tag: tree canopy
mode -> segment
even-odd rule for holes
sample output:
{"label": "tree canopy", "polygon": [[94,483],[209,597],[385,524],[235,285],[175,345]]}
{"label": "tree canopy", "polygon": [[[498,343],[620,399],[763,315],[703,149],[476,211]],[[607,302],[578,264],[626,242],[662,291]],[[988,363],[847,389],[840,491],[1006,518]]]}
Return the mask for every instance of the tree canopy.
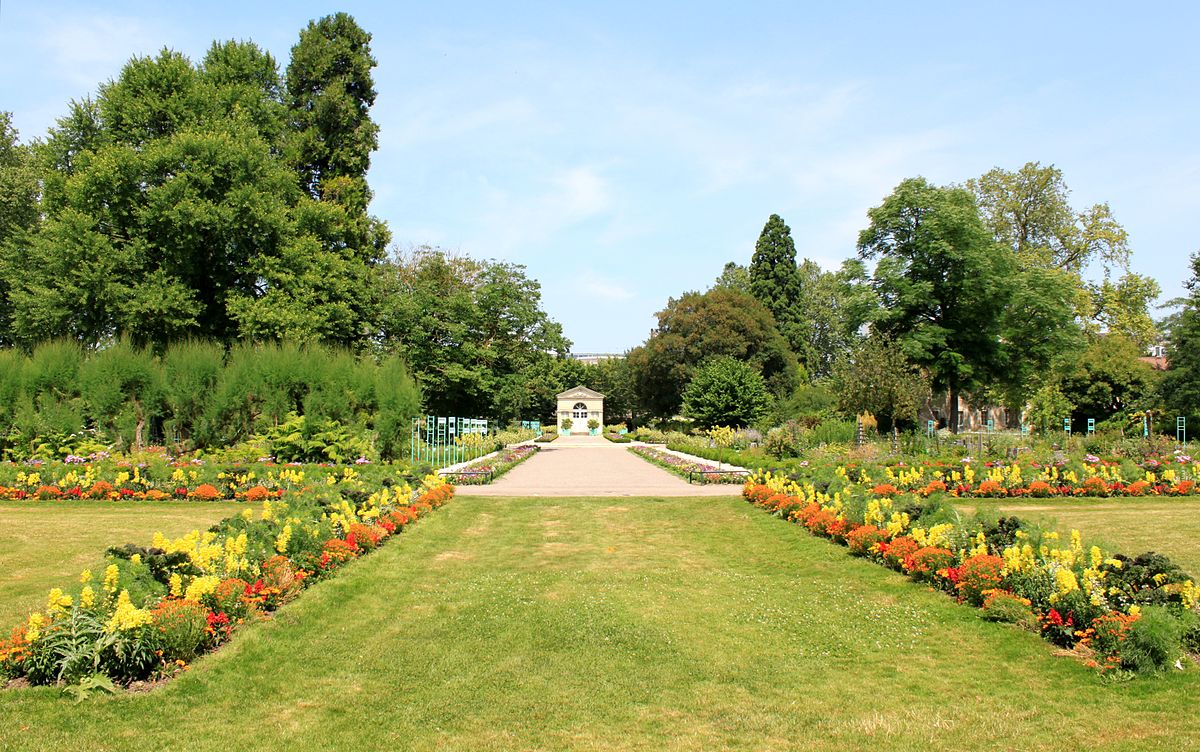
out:
{"label": "tree canopy", "polygon": [[906,357],[927,371],[935,388],[948,390],[951,404],[950,427],[957,430],[959,394],[979,389],[999,376],[1004,363],[1000,324],[1009,296],[1012,265],[1008,254],[998,247],[981,221],[972,195],[964,189],[936,187],[920,177],[903,181],[881,205],[867,212],[872,223],[858,237],[861,258],[877,261],[871,283],[881,303],[874,323],[878,331],[894,339]]}
{"label": "tree canopy", "polygon": [[701,428],[720,426],[740,427],[753,424],[765,413],[769,405],[770,398],[761,374],[754,368],[743,361],[727,356],[721,356],[709,360],[699,367],[683,393],[683,414],[694,419]]}
{"label": "tree canopy", "polygon": [[[371,101],[369,37],[344,13],[312,23],[294,49],[284,102],[284,83],[274,59],[251,42],[214,43],[199,65],[171,50],[129,60],[116,79],[101,85],[95,100],[75,101],[37,149],[42,186],[36,217],[19,236],[6,232],[3,277],[6,309],[11,310],[10,340],[29,348],[41,340],[66,336],[90,347],[124,337],[160,348],[185,337],[313,340],[361,348],[371,333],[370,267],[378,260],[387,241],[386,228],[365,214],[370,194],[363,176],[376,140],[368,112]],[[353,118],[326,118],[326,101],[342,102],[341,88],[355,93]],[[306,155],[291,165],[282,154]],[[314,172],[320,172],[319,190],[312,190]]]}
{"label": "tree canopy", "polygon": [[768,309],[756,299],[730,289],[719,288],[703,293],[690,292],[668,302],[667,308],[657,314],[658,327],[644,345],[631,351],[628,356],[641,407],[651,414],[662,417],[674,416],[681,408],[683,391],[699,365],[710,358],[727,354],[749,364],[761,373],[770,391],[779,396],[790,394],[803,377],[803,373]]}

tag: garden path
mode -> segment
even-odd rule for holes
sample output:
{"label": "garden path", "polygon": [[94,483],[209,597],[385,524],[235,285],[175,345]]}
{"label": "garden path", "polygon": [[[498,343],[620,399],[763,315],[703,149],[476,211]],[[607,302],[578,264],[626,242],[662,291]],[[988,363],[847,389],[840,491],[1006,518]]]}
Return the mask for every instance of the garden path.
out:
{"label": "garden path", "polygon": [[467,496],[570,497],[576,496],[601,497],[653,496],[664,497],[734,496],[741,492],[741,485],[694,485],[628,452],[629,444],[615,444],[601,437],[581,436],[564,436],[543,447],[536,455],[513,469],[490,485],[458,487],[457,494]]}

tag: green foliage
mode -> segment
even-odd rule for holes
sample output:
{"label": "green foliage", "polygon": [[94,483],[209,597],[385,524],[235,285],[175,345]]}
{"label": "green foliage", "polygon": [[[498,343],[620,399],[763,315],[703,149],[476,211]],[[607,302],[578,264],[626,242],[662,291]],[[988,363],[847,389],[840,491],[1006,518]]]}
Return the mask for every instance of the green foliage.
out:
{"label": "green foliage", "polygon": [[687,293],[680,298],[669,300],[667,308],[657,314],[658,327],[645,344],[629,353],[628,360],[641,408],[655,416],[670,417],[680,410],[683,392],[700,364],[713,356],[728,356],[749,364],[762,375],[769,391],[778,397],[792,393],[803,374],[786,341],[780,333],[769,310],[755,299],[727,289],[715,289],[705,293]]}
{"label": "green foliage", "polygon": [[526,276],[524,267],[500,262],[482,262],[432,249],[422,249],[412,255],[395,257],[377,269],[383,294],[379,322],[381,338],[405,357],[425,396],[425,409],[432,414],[481,416],[504,423],[514,419],[546,419],[553,411],[553,395],[565,388],[554,375],[555,355],[565,357],[570,345],[559,326],[542,311],[540,285]]}
{"label": "green foliage", "polygon": [[1075,355],[1085,345],[1082,333],[1075,320],[1077,281],[1072,275],[1058,269],[1033,266],[1014,272],[1011,298],[1003,313],[1002,327],[1006,364],[998,383],[1001,400],[1013,411],[1019,413],[1038,390],[1053,380],[1057,367]]}
{"label": "green foliage", "polygon": [[748,271],[750,293],[770,310],[778,327],[793,346],[793,351],[803,339],[802,330],[805,324],[797,318],[793,303],[799,295],[799,277],[797,273],[796,252],[790,229],[779,215],[772,214],[768,219],[757,241]]}
{"label": "green foliage", "polygon": [[172,417],[170,428],[178,432],[182,441],[189,442],[197,435],[204,435],[210,430],[204,423],[210,408],[210,402],[223,368],[225,355],[224,348],[215,343],[196,340],[187,340],[170,346],[162,356],[164,402]]}
{"label": "green foliage", "polygon": [[1113,219],[1108,204],[1097,204],[1080,211],[1073,209],[1069,202],[1070,191],[1060,170],[1052,165],[1046,166],[1031,161],[1015,172],[995,168],[979,178],[967,181],[967,188],[973,192],[985,223],[997,241],[1012,249],[1024,266],[1051,267],[1078,275],[1094,260],[1107,265],[1125,266],[1129,255],[1127,232]]}
{"label": "green foliage", "polygon": [[769,405],[770,397],[761,374],[753,367],[737,359],[726,356],[712,359],[698,369],[683,394],[683,406],[684,414],[694,419],[700,427],[707,428],[720,425],[729,426],[743,426],[752,424],[764,415]]}
{"label": "green foliage", "polygon": [[1194,254],[1191,258],[1192,277],[1186,282],[1189,295],[1183,302],[1183,308],[1170,332],[1169,365],[1161,386],[1163,400],[1168,408],[1176,415],[1195,416],[1200,413],[1200,254]]}
{"label": "green foliage", "polygon": [[1074,408],[1073,404],[1056,384],[1047,384],[1041,388],[1030,397],[1026,414],[1026,420],[1032,428],[1044,434],[1053,431],[1062,429],[1064,419],[1070,415]]}
{"label": "green foliage", "polygon": [[103,431],[123,446],[140,450],[149,437],[147,424],[150,416],[161,414],[163,394],[163,375],[159,363],[148,351],[132,346],[127,340],[120,340],[94,353],[83,362],[79,372],[79,383],[89,418]]}
{"label": "green foliage", "polygon": [[421,394],[400,357],[392,356],[383,361],[376,372],[375,383],[376,407],[375,427],[378,434],[378,444],[381,457],[392,459],[402,456],[407,447],[410,435],[411,421],[420,411]]}
{"label": "green foliage", "polygon": [[1114,334],[1097,341],[1081,354],[1061,378],[1060,387],[1064,396],[1074,407],[1072,414],[1077,431],[1090,418],[1102,421],[1114,416],[1123,416],[1133,410],[1152,406],[1156,381],[1155,374],[1149,365],[1139,360],[1142,352],[1133,342]]}
{"label": "green foliage", "polygon": [[950,426],[956,431],[959,393],[988,385],[1001,374],[1004,365],[1000,324],[1011,290],[1012,257],[1001,252],[980,219],[973,195],[964,189],[936,187],[920,177],[903,181],[881,205],[868,211],[872,224],[858,236],[861,258],[877,260],[872,283],[881,303],[876,322],[877,330],[894,338],[904,355],[928,372],[934,388],[948,390],[951,404]]}
{"label": "green foliage", "polygon": [[[11,340],[27,348],[50,337],[66,336],[91,346],[123,337],[161,349],[169,342],[192,336],[230,342],[239,337],[315,341],[361,347],[369,336],[375,301],[369,270],[388,241],[386,228],[365,213],[370,194],[364,175],[376,138],[367,112],[371,103],[369,37],[344,13],[311,24],[294,51],[288,112],[275,59],[250,42],[214,43],[199,66],[172,50],[130,60],[116,79],[100,87],[97,99],[74,103],[39,150],[46,168],[37,226],[11,241],[0,282],[0,291],[11,306]],[[0,304],[0,324],[7,324],[7,308]]]}
{"label": "green foliage", "polygon": [[827,377],[832,373],[841,354],[853,350],[861,339],[860,330],[873,316],[877,304],[874,293],[866,282],[868,276],[863,262],[857,259],[847,259],[836,272],[824,272],[816,263],[805,259],[797,269],[800,292],[792,304],[795,309],[793,317],[805,322],[804,332],[806,339],[797,351],[812,378]]}
{"label": "green foliage", "polygon": [[273,456],[277,462],[322,462],[347,463],[361,457],[370,457],[374,454],[369,440],[345,425],[336,421],[311,419],[306,416],[290,414],[285,420],[254,437],[254,441],[261,444],[269,456]]}
{"label": "green foliage", "polygon": [[1181,645],[1183,625],[1168,609],[1160,606],[1148,606],[1142,610],[1141,618],[1134,622],[1128,636],[1120,650],[1121,665],[1138,673],[1155,673],[1171,668],[1182,655]]}
{"label": "green foliage", "polygon": [[338,13],[309,23],[292,50],[286,78],[289,115],[295,122],[295,133],[288,145],[289,154],[301,177],[301,183],[314,198],[320,198],[328,180],[339,177],[363,178],[369,166],[370,155],[378,145],[378,127],[367,114],[376,97],[371,72],[376,63],[370,51],[371,35],[365,31],[347,13]]}
{"label": "green foliage", "polygon": [[837,367],[833,377],[839,407],[844,413],[852,416],[867,413],[874,415],[884,430],[889,430],[894,426],[911,426],[915,423],[918,410],[929,397],[929,384],[919,371],[908,361],[895,343],[884,337],[877,336],[867,339],[859,349]]}

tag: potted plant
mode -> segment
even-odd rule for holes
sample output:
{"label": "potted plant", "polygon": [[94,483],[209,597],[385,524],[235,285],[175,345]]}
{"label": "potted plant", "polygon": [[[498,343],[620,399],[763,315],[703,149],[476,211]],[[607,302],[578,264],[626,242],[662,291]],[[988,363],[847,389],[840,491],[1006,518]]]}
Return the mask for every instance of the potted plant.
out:
{"label": "potted plant", "polygon": [[569,435],[573,424],[573,420],[569,417],[564,417],[561,422],[561,433],[564,435]]}
{"label": "potted plant", "polygon": [[598,435],[599,431],[600,423],[596,418],[592,418],[588,420],[587,425],[589,429],[589,434],[594,436]]}

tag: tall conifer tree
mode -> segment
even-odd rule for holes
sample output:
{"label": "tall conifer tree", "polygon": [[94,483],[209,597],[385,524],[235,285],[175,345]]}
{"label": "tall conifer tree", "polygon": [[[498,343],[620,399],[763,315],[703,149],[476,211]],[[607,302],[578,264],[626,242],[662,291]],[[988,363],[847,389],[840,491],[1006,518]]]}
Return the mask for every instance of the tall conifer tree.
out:
{"label": "tall conifer tree", "polygon": [[790,229],[779,215],[773,213],[767,221],[756,244],[749,269],[750,293],[771,311],[778,327],[792,349],[807,366],[808,360],[806,323],[802,315],[800,277],[797,270],[795,246]]}

